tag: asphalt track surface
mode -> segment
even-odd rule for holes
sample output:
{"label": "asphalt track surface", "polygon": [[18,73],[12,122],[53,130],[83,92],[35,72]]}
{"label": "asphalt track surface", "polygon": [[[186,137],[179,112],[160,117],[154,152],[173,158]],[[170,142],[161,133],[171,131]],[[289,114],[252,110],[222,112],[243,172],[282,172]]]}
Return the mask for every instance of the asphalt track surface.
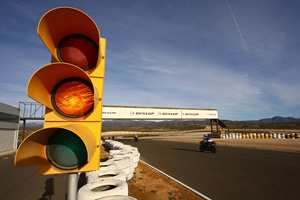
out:
{"label": "asphalt track surface", "polygon": [[173,142],[169,141],[146,139],[140,139],[138,143],[131,140],[119,140],[123,143],[138,147],[142,160],[146,162],[208,197],[215,200],[241,199],[246,200],[270,199],[277,200],[287,199],[292,200],[300,200],[300,153],[296,153],[275,151],[233,147],[217,146],[217,153],[205,152],[200,152],[197,145],[189,143]]}
{"label": "asphalt track surface", "polygon": [[38,175],[38,166],[25,167],[19,168],[14,167],[14,154],[8,155],[0,156],[0,187],[1,185],[0,194],[0,200],[44,200],[57,199],[62,200],[66,199],[67,187],[68,176],[66,174],[60,175],[54,175],[42,176]]}

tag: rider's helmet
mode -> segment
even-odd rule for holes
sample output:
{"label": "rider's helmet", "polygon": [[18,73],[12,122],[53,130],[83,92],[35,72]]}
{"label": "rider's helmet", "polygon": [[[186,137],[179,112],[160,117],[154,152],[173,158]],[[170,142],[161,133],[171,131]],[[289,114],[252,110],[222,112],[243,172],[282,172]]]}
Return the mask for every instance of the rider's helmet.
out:
{"label": "rider's helmet", "polygon": [[207,139],[208,135],[206,134],[204,134],[204,139]]}

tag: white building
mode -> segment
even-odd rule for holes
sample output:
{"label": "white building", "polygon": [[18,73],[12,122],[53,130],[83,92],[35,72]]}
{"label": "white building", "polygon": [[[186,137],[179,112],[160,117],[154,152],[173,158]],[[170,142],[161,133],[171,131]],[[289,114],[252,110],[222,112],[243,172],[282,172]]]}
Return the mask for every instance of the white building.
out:
{"label": "white building", "polygon": [[19,116],[20,112],[19,108],[13,107],[6,104],[0,103],[0,152],[2,152],[10,150],[17,149],[18,136],[19,122]]}

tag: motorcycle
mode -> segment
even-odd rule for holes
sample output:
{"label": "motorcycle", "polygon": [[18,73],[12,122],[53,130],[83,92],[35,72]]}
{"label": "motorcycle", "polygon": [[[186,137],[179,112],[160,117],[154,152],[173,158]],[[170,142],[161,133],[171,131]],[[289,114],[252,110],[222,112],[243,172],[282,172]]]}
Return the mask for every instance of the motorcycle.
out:
{"label": "motorcycle", "polygon": [[137,142],[138,142],[138,136],[136,134],[134,137],[134,141]]}
{"label": "motorcycle", "polygon": [[200,144],[199,148],[202,153],[204,150],[211,151],[212,153],[216,153],[216,146],[215,148],[216,143],[212,140],[208,140],[207,142],[203,140],[199,142],[201,143]]}

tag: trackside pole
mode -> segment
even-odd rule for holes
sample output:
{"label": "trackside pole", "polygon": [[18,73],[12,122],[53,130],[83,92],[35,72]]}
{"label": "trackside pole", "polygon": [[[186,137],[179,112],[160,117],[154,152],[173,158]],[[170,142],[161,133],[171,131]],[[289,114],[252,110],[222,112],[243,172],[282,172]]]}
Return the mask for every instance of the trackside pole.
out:
{"label": "trackside pole", "polygon": [[77,200],[77,196],[78,184],[78,173],[70,173],[72,174],[68,174],[68,187],[67,196],[67,200]]}

